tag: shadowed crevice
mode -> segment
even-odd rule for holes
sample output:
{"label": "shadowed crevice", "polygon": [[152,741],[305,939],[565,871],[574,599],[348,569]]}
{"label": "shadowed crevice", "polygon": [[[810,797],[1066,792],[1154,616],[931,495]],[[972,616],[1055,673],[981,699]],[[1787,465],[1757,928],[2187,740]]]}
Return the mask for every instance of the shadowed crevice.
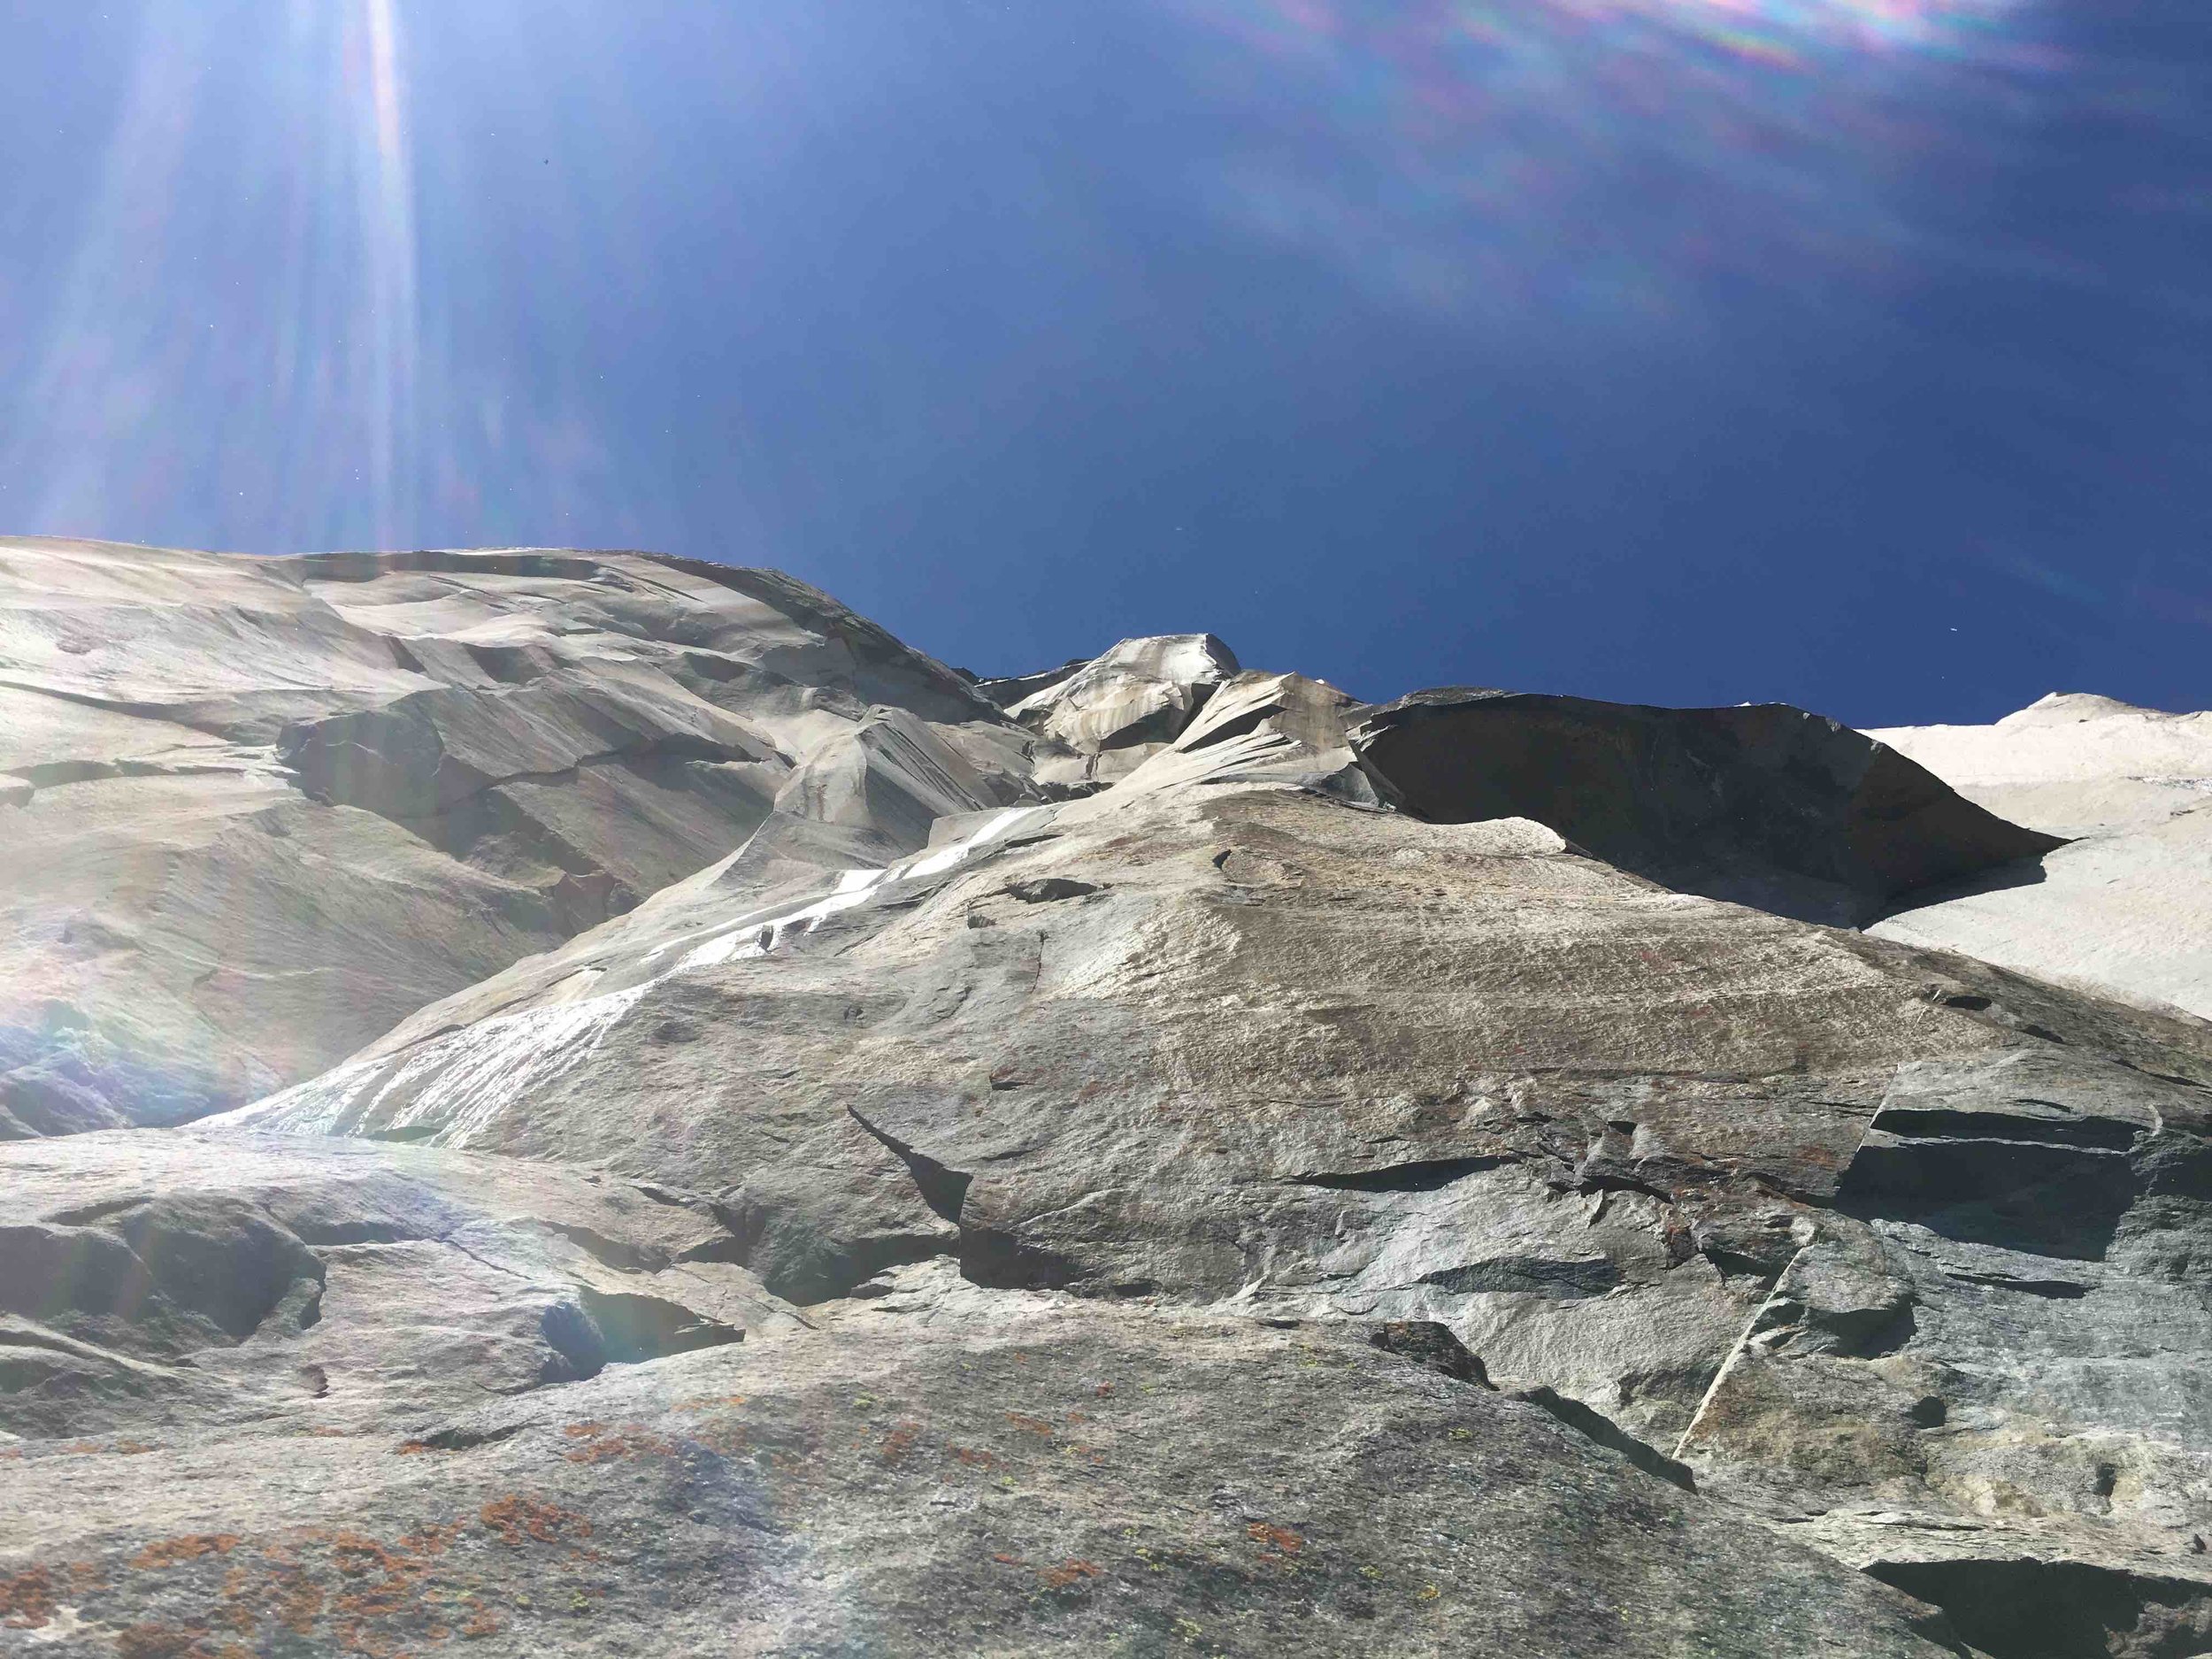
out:
{"label": "shadowed crevice", "polygon": [[2135,1659],[2177,1659],[2212,1648],[2212,1586],[2191,1580],[2154,1578],[2072,1561],[1964,1559],[1920,1562],[1876,1562],[1865,1569],[1871,1577],[1943,1609],[1962,1639],[1992,1659],[2100,1659],[2108,1654]]}
{"label": "shadowed crevice", "polygon": [[1509,1156],[1480,1156],[1418,1160],[1361,1171],[1301,1172],[1286,1178],[1287,1184],[1336,1189],[1380,1193],[1392,1192],[1419,1193],[1435,1191],[1467,1177],[1519,1161]]}

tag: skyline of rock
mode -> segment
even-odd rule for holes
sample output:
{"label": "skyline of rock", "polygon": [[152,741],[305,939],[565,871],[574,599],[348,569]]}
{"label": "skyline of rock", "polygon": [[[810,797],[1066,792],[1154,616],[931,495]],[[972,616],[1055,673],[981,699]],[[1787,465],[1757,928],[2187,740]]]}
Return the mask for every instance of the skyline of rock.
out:
{"label": "skyline of rock", "polygon": [[0,1464],[30,1497],[0,1528],[8,1628],[87,1654],[502,1650],[964,1653],[1964,1653],[2162,1659],[2212,1645],[2212,1027],[2200,1014],[2212,720],[2057,696],[1995,726],[1864,733],[1781,706],[1688,711],[1455,687],[1370,706],[1301,674],[1247,669],[1210,634],[1125,641],[1057,670],[972,682],[787,577],[629,555],[530,550],[277,559],[0,542],[0,695],[11,703],[9,1054],[0,1056]]}

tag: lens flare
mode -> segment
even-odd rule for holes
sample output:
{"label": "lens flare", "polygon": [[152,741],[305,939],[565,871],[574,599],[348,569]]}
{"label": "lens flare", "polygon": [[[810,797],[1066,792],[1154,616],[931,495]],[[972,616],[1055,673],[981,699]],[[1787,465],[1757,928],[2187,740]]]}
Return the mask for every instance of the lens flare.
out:
{"label": "lens flare", "polygon": [[[341,539],[396,545],[414,535],[421,358],[416,219],[403,36],[398,0],[297,1],[238,30],[195,0],[149,0],[81,239],[19,388],[7,472],[36,486],[27,506],[33,526],[64,531],[150,520],[196,482],[221,501],[253,499],[254,517],[296,546]],[[182,411],[166,400],[182,386],[201,388],[207,406]]]}
{"label": "lens flare", "polygon": [[1924,252],[1908,211],[1915,166],[1931,152],[1968,156],[1997,142],[2004,88],[2059,65],[2010,27],[2024,0],[1423,0],[1385,9],[1347,0],[1177,0],[1179,15],[1214,46],[1197,70],[1272,138],[1225,158],[1200,184],[1225,216],[1337,262],[1361,286],[1447,314],[1513,321],[1564,311],[1634,322],[1683,319],[1745,280],[1863,285],[1892,262]]}

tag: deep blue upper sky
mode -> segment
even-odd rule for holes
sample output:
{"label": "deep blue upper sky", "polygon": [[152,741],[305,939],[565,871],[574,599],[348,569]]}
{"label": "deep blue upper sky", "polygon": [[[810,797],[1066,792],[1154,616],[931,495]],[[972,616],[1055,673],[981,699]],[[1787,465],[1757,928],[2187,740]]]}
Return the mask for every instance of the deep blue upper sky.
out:
{"label": "deep blue upper sky", "polygon": [[1471,682],[1683,704],[1786,699],[1862,724],[1993,718],[2057,687],[2189,709],[2212,704],[2212,30],[2201,0],[933,0],[829,6],[789,0],[76,0],[0,8],[0,529],[267,551],[355,545],[616,544],[787,567],[955,664],[1017,672],[1138,633],[1211,628],[1254,666],[1301,668],[1373,698],[1427,683]]}

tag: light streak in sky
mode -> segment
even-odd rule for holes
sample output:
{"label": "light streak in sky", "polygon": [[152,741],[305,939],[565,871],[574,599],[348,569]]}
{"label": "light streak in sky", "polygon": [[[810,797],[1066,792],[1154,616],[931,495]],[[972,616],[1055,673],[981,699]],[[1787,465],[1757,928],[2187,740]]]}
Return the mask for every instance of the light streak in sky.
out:
{"label": "light streak in sky", "polygon": [[402,492],[411,484],[419,347],[415,218],[396,0],[360,0],[347,11],[349,27],[357,32],[345,56],[350,105],[356,112],[355,154],[363,245],[368,258],[368,387],[373,523],[376,544],[389,547],[407,539],[413,515],[400,509]]}
{"label": "light streak in sky", "polygon": [[419,529],[418,462],[440,411],[425,408],[419,242],[402,0],[290,0],[267,10],[147,0],[79,232],[16,392],[5,462],[12,529],[68,530],[155,521],[181,498],[230,503],[281,545],[404,544]]}

